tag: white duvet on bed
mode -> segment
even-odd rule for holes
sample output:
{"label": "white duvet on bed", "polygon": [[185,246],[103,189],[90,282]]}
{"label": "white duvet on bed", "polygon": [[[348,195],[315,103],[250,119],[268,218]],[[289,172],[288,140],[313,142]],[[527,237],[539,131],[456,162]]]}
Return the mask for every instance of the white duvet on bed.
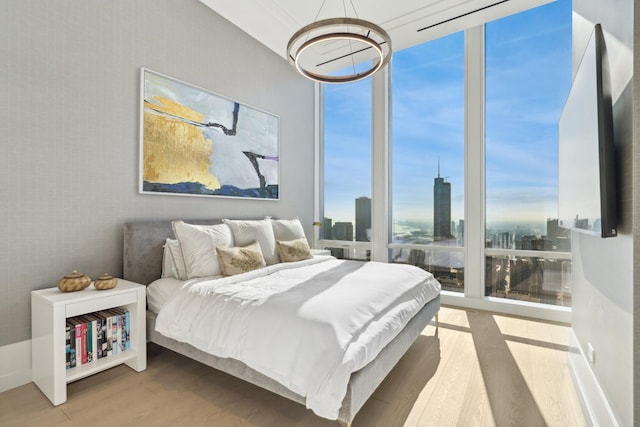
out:
{"label": "white duvet on bed", "polygon": [[328,256],[292,263],[281,263],[240,275],[211,280],[191,280],[170,295],[158,314],[156,328],[159,333],[220,357],[237,359],[306,398],[306,406],[322,417],[336,419],[345,394],[350,375],[374,359],[377,355],[424,305],[439,294],[440,285],[430,273],[409,265],[338,260]]}
{"label": "white duvet on bed", "polygon": [[173,292],[181,287],[186,282],[172,277],[164,277],[156,280],[146,287],[146,300],[148,309],[157,314],[167,299]]}

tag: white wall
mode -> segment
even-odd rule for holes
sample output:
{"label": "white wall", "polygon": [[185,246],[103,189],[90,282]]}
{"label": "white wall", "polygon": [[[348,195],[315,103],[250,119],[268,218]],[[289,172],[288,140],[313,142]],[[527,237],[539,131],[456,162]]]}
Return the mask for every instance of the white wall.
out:
{"label": "white wall", "polygon": [[[595,378],[595,386],[600,388],[610,408],[609,419],[601,418],[597,420],[603,426],[615,421],[623,425],[633,425],[634,349],[634,247],[635,236],[633,218],[638,216],[638,209],[633,206],[633,185],[639,182],[633,177],[634,165],[640,155],[637,145],[638,136],[633,134],[633,122],[640,119],[638,113],[633,111],[634,86],[633,72],[634,0],[574,0],[573,39],[573,68],[575,72],[595,23],[601,23],[605,34],[605,42],[608,52],[613,95],[618,195],[618,206],[619,234],[616,238],[602,239],[578,233],[572,233],[573,262],[572,267],[573,297],[573,316],[572,331],[582,352],[581,359],[587,370],[574,370],[578,385],[588,389],[589,377]],[[588,353],[589,344],[595,349],[595,364],[583,356]],[[583,390],[592,398],[598,394]]]}
{"label": "white wall", "polygon": [[[223,217],[258,218],[268,214],[280,217],[299,216],[310,234],[313,220],[313,83],[297,75],[282,59],[196,0],[69,0],[61,1],[1,0],[0,13],[0,191],[0,347],[30,339],[30,290],[54,286],[59,278],[75,269],[95,277],[105,272],[117,275],[122,273],[122,226],[125,221],[138,219],[213,218]],[[139,68],[149,68],[280,116],[280,201],[264,201],[148,195],[138,195]]]}

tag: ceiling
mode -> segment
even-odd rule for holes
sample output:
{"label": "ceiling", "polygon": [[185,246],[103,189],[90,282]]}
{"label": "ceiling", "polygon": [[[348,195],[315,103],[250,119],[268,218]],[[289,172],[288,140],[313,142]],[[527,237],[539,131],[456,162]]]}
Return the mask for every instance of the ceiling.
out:
{"label": "ceiling", "polygon": [[[391,37],[393,50],[397,51],[433,39],[552,1],[548,0],[346,0],[246,0],[240,1],[218,0],[199,0],[203,3],[282,57],[286,59],[287,44],[292,35],[303,26],[322,19],[341,17],[357,17],[381,26]],[[333,65],[338,66],[340,61]]]}

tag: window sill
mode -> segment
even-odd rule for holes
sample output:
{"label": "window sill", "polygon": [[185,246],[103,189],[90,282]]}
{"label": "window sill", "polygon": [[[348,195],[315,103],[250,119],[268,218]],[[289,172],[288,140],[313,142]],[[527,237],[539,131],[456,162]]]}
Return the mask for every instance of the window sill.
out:
{"label": "window sill", "polygon": [[572,311],[571,307],[559,306],[515,300],[490,297],[475,298],[471,297],[466,297],[461,293],[446,291],[441,291],[441,303],[445,305],[489,311],[496,313],[519,316],[541,320],[571,324]]}

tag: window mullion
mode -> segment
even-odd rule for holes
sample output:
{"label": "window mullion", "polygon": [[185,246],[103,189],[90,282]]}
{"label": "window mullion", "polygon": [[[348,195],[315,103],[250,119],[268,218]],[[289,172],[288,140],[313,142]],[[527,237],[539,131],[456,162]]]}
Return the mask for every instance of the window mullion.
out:
{"label": "window mullion", "polygon": [[[314,86],[314,161],[314,213],[313,222],[323,222],[324,212],[324,112],[324,92],[321,84],[316,82]],[[312,244],[315,248],[320,237],[319,232],[319,227],[309,225],[311,228]]]}
{"label": "window mullion", "polygon": [[485,72],[484,61],[484,26],[476,26],[465,31],[465,172],[464,176],[465,184],[464,196],[465,226],[465,296],[472,298],[483,298],[485,276],[484,272],[485,198],[485,174],[484,87]]}
{"label": "window mullion", "polygon": [[391,63],[375,74],[372,78],[372,170],[372,214],[371,261],[389,262],[389,250],[387,245],[390,241],[390,208],[391,204],[390,185],[391,170],[390,163],[390,124],[391,120],[390,109],[390,85]]}

